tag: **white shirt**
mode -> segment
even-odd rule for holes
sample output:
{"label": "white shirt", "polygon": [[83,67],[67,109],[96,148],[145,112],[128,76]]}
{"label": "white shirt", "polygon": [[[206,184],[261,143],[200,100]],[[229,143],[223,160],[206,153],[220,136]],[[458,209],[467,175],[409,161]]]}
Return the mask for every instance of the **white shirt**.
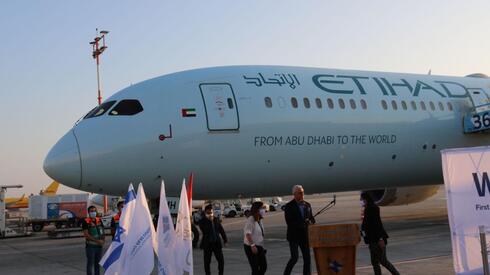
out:
{"label": "white shirt", "polygon": [[244,228],[244,244],[249,245],[251,245],[246,236],[247,234],[251,234],[252,239],[254,244],[259,246],[263,246],[264,239],[263,235],[264,231],[262,220],[256,221],[255,220],[253,216],[251,216],[247,218]]}

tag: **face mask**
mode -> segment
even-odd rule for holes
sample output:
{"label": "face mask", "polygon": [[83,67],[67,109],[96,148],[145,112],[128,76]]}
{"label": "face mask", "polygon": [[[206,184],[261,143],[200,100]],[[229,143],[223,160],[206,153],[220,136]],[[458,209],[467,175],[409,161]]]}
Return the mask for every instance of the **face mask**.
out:
{"label": "face mask", "polygon": [[89,217],[94,218],[96,217],[97,213],[98,212],[89,212]]}
{"label": "face mask", "polygon": [[266,209],[261,209],[260,208],[259,213],[262,217],[265,216],[266,211],[264,210]]}
{"label": "face mask", "polygon": [[206,216],[208,219],[212,219],[214,216],[214,214],[212,213],[210,214],[206,214]]}
{"label": "face mask", "polygon": [[360,205],[361,207],[365,207],[365,203],[364,200],[360,200]]}

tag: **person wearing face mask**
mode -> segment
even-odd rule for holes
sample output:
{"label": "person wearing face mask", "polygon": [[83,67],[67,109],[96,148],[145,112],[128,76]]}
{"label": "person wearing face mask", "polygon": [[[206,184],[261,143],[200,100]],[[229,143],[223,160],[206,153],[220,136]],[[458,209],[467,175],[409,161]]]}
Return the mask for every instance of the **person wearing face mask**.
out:
{"label": "person wearing face mask", "polygon": [[310,251],[308,239],[308,225],[316,223],[312,213],[312,209],[310,204],[304,200],[304,188],[300,185],[295,185],[292,190],[294,199],[286,204],[284,210],[285,218],[287,225],[287,239],[289,243],[291,257],[288,262],[284,271],[285,275],[291,274],[292,270],[298,259],[298,248],[300,248],[303,256],[303,274],[307,275],[311,274],[311,266]]}
{"label": "person wearing face mask", "polygon": [[391,274],[399,275],[399,273],[393,265],[387,260],[386,251],[387,240],[388,236],[383,226],[380,216],[380,210],[368,193],[364,192],[361,195],[361,204],[364,209],[361,228],[361,234],[364,238],[364,242],[369,245],[371,261],[375,275],[381,275],[380,263],[382,265],[391,272]]}
{"label": "person wearing face mask", "polygon": [[206,206],[204,211],[205,217],[199,221],[199,226],[203,234],[202,240],[200,246],[203,250],[205,275],[211,275],[210,269],[211,257],[213,252],[218,263],[218,271],[220,275],[223,275],[224,269],[224,259],[222,249],[222,244],[220,236],[222,237],[225,246],[227,246],[228,239],[221,223],[219,219],[214,216],[213,212],[213,208],[211,204]]}
{"label": "person wearing face mask", "polygon": [[250,215],[247,219],[244,228],[244,250],[252,270],[252,275],[260,275],[265,274],[267,268],[266,253],[266,249],[264,249],[264,227],[262,221],[266,211],[263,202],[257,201],[252,204],[250,211]]}
{"label": "person wearing face mask", "polygon": [[99,264],[102,254],[102,248],[104,244],[105,239],[104,228],[101,219],[97,215],[97,210],[95,206],[89,206],[88,209],[88,215],[90,216],[83,220],[82,224],[82,228],[84,235],[86,243],[86,249],[87,264],[86,268],[87,272],[87,275],[93,275],[91,274],[99,275]]}
{"label": "person wearing face mask", "polygon": [[119,201],[117,204],[118,213],[114,216],[112,217],[111,222],[111,231],[112,239],[114,239],[115,233],[117,228],[119,224],[119,220],[121,215],[122,210],[124,206],[124,201]]}

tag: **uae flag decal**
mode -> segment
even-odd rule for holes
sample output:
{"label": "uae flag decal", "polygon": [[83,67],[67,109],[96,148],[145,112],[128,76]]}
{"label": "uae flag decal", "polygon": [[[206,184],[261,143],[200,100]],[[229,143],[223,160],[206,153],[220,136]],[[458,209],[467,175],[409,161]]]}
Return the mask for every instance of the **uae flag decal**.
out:
{"label": "uae flag decal", "polygon": [[185,108],[187,109],[182,109],[182,116],[185,117],[196,117],[196,112],[195,108]]}

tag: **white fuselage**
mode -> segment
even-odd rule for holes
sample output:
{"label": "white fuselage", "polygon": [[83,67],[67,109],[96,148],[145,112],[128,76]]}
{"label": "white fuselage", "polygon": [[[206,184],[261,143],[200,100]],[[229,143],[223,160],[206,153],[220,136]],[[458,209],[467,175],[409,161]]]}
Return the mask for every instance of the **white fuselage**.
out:
{"label": "white fuselage", "polygon": [[289,194],[293,185],[300,184],[310,193],[440,184],[442,180],[439,151],[446,148],[487,145],[489,138],[484,134],[463,134],[463,116],[474,108],[470,92],[476,89],[487,95],[490,91],[490,81],[484,78],[454,77],[275,66],[231,66],[185,71],[148,80],[122,90],[105,101],[117,101],[112,108],[121,100],[132,99],[140,102],[144,110],[134,115],[109,115],[110,111],[100,116],[81,120],[55,145],[46,158],[44,168],[48,175],[66,185],[85,191],[121,195],[125,193],[130,182],[137,183],[142,182],[149,197],[159,196],[160,181],[164,178],[168,195],[178,195],[183,178],[194,172],[193,190],[195,198],[228,198],[240,196],[248,197]]}

